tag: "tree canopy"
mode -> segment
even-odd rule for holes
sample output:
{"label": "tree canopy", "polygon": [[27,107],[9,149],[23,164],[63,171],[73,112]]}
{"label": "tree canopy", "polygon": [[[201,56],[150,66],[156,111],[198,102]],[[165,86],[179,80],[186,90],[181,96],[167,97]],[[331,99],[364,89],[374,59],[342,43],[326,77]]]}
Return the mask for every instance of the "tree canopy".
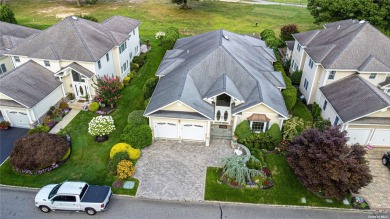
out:
{"label": "tree canopy", "polygon": [[339,127],[330,126],[321,132],[319,129],[311,129],[304,131],[301,135],[294,139],[288,148],[287,161],[299,179],[305,187],[314,193],[329,197],[333,197],[340,200],[352,193],[358,193],[359,189],[367,185],[373,180],[366,160],[364,156],[366,153],[365,149],[359,144],[348,146],[346,136],[347,132],[339,130]]}
{"label": "tree canopy", "polygon": [[386,30],[390,30],[390,0],[308,0],[308,9],[315,19],[315,23],[332,22],[349,19],[367,20],[372,24],[382,29]]}
{"label": "tree canopy", "polygon": [[0,21],[16,24],[17,24],[17,22],[15,18],[15,16],[13,12],[9,6],[7,5],[0,5]]}

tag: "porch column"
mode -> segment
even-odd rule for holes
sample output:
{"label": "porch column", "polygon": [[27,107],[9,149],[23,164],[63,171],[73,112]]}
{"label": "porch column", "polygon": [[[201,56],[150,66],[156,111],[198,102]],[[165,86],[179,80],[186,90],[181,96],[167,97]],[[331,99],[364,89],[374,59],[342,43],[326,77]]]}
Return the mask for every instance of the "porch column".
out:
{"label": "porch column", "polygon": [[237,117],[238,116],[234,115],[234,119],[232,131],[232,135],[234,136],[235,129],[237,124]]}
{"label": "porch column", "polygon": [[211,125],[211,121],[209,121],[207,122],[207,126],[206,141],[206,146],[210,146],[210,139]]}

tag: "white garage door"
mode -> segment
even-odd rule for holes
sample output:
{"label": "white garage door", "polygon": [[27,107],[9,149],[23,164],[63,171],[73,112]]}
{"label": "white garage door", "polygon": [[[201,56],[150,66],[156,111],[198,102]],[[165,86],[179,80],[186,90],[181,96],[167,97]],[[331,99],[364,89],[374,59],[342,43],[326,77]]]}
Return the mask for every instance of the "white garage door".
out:
{"label": "white garage door", "polygon": [[390,129],[377,129],[374,134],[372,138],[371,143],[372,145],[385,146],[390,146]]}
{"label": "white garage door", "polygon": [[28,116],[25,112],[15,111],[8,111],[8,115],[11,123],[13,127],[29,128],[30,127],[29,124],[30,122]]}
{"label": "white garage door", "polygon": [[201,125],[187,124],[182,124],[182,139],[185,140],[200,140],[204,141],[205,139],[206,133],[205,126]]}
{"label": "white garage door", "polygon": [[161,138],[170,138],[177,139],[178,137],[178,125],[175,123],[168,123],[162,122],[158,122],[154,124],[154,137]]}
{"label": "white garage door", "polygon": [[368,139],[371,132],[371,129],[348,129],[347,132],[348,132],[347,137],[349,137],[349,139],[348,143],[351,144],[358,143],[362,145],[368,144],[367,143]]}

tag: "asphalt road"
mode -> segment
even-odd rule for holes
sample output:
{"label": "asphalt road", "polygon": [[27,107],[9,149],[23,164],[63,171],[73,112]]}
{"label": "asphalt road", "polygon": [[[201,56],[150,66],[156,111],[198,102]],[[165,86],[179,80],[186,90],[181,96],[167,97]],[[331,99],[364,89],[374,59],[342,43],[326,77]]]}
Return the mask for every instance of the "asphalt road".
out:
{"label": "asphalt road", "polygon": [[0,130],[0,164],[1,164],[7,159],[11,152],[13,147],[14,142],[19,138],[27,133],[28,129],[26,129],[10,127],[8,130]]}
{"label": "asphalt road", "polygon": [[[308,208],[286,207],[259,205],[235,204],[211,202],[182,202],[155,200],[118,196],[113,196],[109,207],[106,212],[98,212],[93,218],[108,218],[113,219],[117,218],[154,219],[179,219],[183,218],[188,219],[194,218],[195,219],[219,219],[232,218],[236,219],[281,218],[296,218],[345,219],[390,218],[390,213],[380,213],[338,210],[329,210]],[[45,214],[36,208],[34,204],[34,197],[38,190],[19,189],[0,187],[0,219],[17,218],[59,218],[92,218],[84,213],[70,212],[52,212]]]}

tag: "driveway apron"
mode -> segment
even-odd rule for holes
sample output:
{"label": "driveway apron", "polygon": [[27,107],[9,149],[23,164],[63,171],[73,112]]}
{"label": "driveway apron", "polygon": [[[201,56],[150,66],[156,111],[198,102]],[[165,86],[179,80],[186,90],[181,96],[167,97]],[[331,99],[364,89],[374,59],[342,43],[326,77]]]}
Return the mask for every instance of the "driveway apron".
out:
{"label": "driveway apron", "polygon": [[373,182],[359,191],[361,196],[368,201],[369,205],[370,205],[371,209],[378,210],[390,210],[390,172],[389,168],[388,168],[383,165],[381,160],[383,155],[386,151],[390,151],[390,148],[384,149],[379,148],[375,148],[368,151],[366,157],[369,162],[369,166],[371,173],[373,176]]}
{"label": "driveway apron", "polygon": [[28,129],[27,129],[11,127],[7,130],[0,130],[0,164],[1,164],[7,159],[11,152],[15,141],[21,137],[27,134]]}
{"label": "driveway apron", "polygon": [[207,166],[220,166],[221,158],[229,156],[233,154],[233,150],[230,146],[230,141],[224,140],[215,140],[211,142],[209,147],[204,146],[205,143],[169,141],[160,140],[155,142],[149,147],[142,151],[142,156],[138,161],[136,165],[137,171],[134,177],[140,180],[140,184],[136,196],[140,197],[169,200],[180,200],[199,201],[204,200],[206,169]]}

